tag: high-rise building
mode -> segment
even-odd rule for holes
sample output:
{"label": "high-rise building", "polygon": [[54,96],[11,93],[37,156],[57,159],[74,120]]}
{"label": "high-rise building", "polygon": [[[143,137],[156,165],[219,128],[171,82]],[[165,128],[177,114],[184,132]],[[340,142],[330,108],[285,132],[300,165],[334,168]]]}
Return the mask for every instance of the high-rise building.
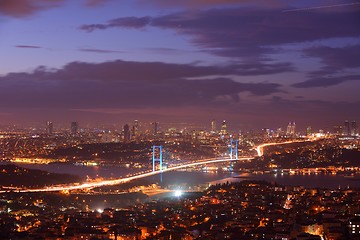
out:
{"label": "high-rise building", "polygon": [[288,126],[287,127],[286,135],[289,136],[294,136],[296,132],[296,126],[295,122],[289,122]]}
{"label": "high-rise building", "polygon": [[53,133],[53,122],[48,121],[46,126],[46,130],[48,135],[52,135]]}
{"label": "high-rise building", "polygon": [[216,132],[216,121],[213,119],[211,122],[211,132],[214,133]]}
{"label": "high-rise building", "polygon": [[159,123],[158,122],[154,122],[152,123],[153,127],[153,134],[156,135],[158,134],[159,128],[158,130],[159,126]]}
{"label": "high-rise building", "polygon": [[271,136],[271,132],[273,132],[268,128],[263,128],[262,131],[262,137],[267,138],[269,138]]}
{"label": "high-rise building", "polygon": [[356,121],[352,121],[351,124],[351,133],[350,131],[351,136],[356,136],[358,132],[357,125]]}
{"label": "high-rise building", "polygon": [[352,135],[351,134],[351,131],[350,124],[348,120],[347,120],[344,122],[343,135],[348,136]]}
{"label": "high-rise building", "polygon": [[129,142],[131,137],[130,128],[128,124],[125,124],[123,128],[124,142]]}
{"label": "high-rise building", "polygon": [[338,126],[334,126],[333,129],[333,133],[337,135],[343,135],[344,133],[343,126],[341,125],[336,125]]}
{"label": "high-rise building", "polygon": [[71,133],[72,135],[76,135],[78,132],[78,122],[71,122]]}
{"label": "high-rise building", "polygon": [[308,126],[306,130],[307,136],[310,136],[312,134],[312,130],[311,126]]}
{"label": "high-rise building", "polygon": [[220,133],[223,135],[225,135],[227,132],[227,125],[225,120],[222,122],[221,129]]}
{"label": "high-rise building", "polygon": [[139,122],[138,120],[134,120],[134,124],[132,130],[132,134],[134,137],[138,137],[139,135]]}

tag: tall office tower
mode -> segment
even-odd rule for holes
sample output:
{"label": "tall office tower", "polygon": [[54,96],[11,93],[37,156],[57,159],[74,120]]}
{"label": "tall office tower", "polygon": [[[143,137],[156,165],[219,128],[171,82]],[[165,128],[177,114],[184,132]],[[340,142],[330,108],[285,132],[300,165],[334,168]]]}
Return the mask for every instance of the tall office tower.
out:
{"label": "tall office tower", "polygon": [[159,129],[159,123],[158,122],[154,122],[152,123],[153,127],[153,135],[157,135],[159,130],[158,127]]}
{"label": "tall office tower", "polygon": [[344,132],[343,127],[342,125],[336,125],[338,126],[334,126],[333,129],[333,133],[337,135],[343,135]]}
{"label": "tall office tower", "polygon": [[46,126],[46,130],[48,135],[52,135],[53,133],[53,122],[48,121]]}
{"label": "tall office tower", "polygon": [[344,122],[343,135],[347,136],[350,136],[351,135],[350,124],[348,120],[347,120]]}
{"label": "tall office tower", "polygon": [[222,122],[221,129],[220,133],[223,135],[225,135],[227,132],[227,125],[225,120]]}
{"label": "tall office tower", "polygon": [[271,135],[271,130],[268,128],[263,128],[262,131],[262,136],[265,138],[269,138]]}
{"label": "tall office tower", "polygon": [[133,133],[132,133],[134,137],[138,137],[139,135],[139,121],[138,120],[134,120],[134,123],[132,131],[133,129]]}
{"label": "tall office tower", "polygon": [[295,122],[289,122],[288,127],[287,125],[287,130],[286,134],[287,136],[291,136],[295,135],[296,127],[296,126]]}
{"label": "tall office tower", "polygon": [[130,128],[128,124],[125,124],[123,128],[124,142],[129,142],[131,137]]}
{"label": "tall office tower", "polygon": [[72,135],[76,135],[78,132],[78,122],[71,122],[71,133]]}
{"label": "tall office tower", "polygon": [[216,121],[213,119],[211,122],[211,132],[214,133],[216,132]]}
{"label": "tall office tower", "polygon": [[296,126],[295,122],[293,122],[291,134],[294,135],[296,134]]}
{"label": "tall office tower", "polygon": [[357,125],[356,121],[352,121],[351,124],[351,136],[356,136],[358,132]]}
{"label": "tall office tower", "polygon": [[312,130],[311,126],[308,126],[306,130],[307,136],[310,136],[312,134]]}

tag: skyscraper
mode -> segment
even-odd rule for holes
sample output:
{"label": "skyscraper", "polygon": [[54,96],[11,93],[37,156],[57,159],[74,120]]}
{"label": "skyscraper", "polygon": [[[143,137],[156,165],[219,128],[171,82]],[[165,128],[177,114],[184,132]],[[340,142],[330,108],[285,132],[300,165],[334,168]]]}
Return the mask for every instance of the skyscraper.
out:
{"label": "skyscraper", "polygon": [[351,124],[351,136],[356,136],[358,132],[357,125],[356,121],[352,121]]}
{"label": "skyscraper", "polygon": [[312,134],[312,130],[311,126],[308,126],[306,130],[307,136],[311,135]]}
{"label": "skyscraper", "polygon": [[132,133],[133,137],[138,137],[139,133],[139,122],[138,120],[134,120],[134,124],[132,128]]}
{"label": "skyscraper", "polygon": [[78,132],[78,122],[71,122],[71,133],[72,135],[76,135]]}
{"label": "skyscraper", "polygon": [[158,122],[154,122],[152,123],[153,127],[153,134],[156,135],[158,134],[159,128],[158,130],[159,125],[158,127],[159,123]]}
{"label": "skyscraper", "polygon": [[48,135],[52,135],[53,133],[53,122],[48,121],[46,126],[46,130]]}
{"label": "skyscraper", "polygon": [[227,125],[225,119],[222,123],[221,128],[221,132],[219,132],[223,135],[225,135],[227,132]]}
{"label": "skyscraper", "polygon": [[287,127],[286,135],[289,136],[294,136],[296,132],[296,126],[295,122],[289,122],[288,126]]}
{"label": "skyscraper", "polygon": [[213,119],[211,122],[211,132],[214,133],[216,132],[216,121]]}
{"label": "skyscraper", "polygon": [[343,126],[341,125],[336,125],[338,126],[334,126],[333,129],[333,133],[337,135],[343,135],[344,133]]}
{"label": "skyscraper", "polygon": [[129,142],[131,137],[130,128],[128,124],[125,124],[123,128],[124,140],[124,142]]}
{"label": "skyscraper", "polygon": [[347,136],[350,136],[351,135],[350,124],[348,120],[347,120],[344,122],[343,135]]}

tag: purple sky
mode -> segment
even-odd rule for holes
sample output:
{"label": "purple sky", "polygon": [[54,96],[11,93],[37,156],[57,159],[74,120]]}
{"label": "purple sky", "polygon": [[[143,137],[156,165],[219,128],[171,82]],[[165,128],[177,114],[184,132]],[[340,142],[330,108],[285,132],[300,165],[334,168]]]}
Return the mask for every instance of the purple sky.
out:
{"label": "purple sky", "polygon": [[135,119],[145,122],[153,121],[166,122],[186,122],[209,126],[211,119],[226,120],[232,129],[269,128],[285,127],[289,121],[296,121],[299,127],[329,128],[346,120],[360,120],[360,1],[322,0],[170,0],[137,0],[127,1],[105,0],[0,0],[0,124],[43,123],[48,120],[58,124],[78,121],[82,126],[131,122]]}

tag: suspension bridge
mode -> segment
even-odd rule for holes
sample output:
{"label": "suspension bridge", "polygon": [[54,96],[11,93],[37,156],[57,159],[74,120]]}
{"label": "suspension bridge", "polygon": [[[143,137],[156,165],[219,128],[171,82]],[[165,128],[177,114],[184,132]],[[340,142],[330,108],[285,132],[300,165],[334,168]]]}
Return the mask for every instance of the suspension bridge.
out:
{"label": "suspension bridge", "polygon": [[[223,162],[244,161],[253,159],[255,157],[238,157],[238,140],[231,140],[229,146],[229,152],[228,157],[220,158],[202,159],[200,160],[173,166],[165,168],[163,166],[163,146],[153,146],[152,151],[152,170],[137,175],[115,179],[95,181],[93,182],[80,183],[76,183],[65,185],[58,185],[48,186],[41,188],[22,189],[10,190],[6,190],[0,191],[2,193],[11,191],[18,192],[50,192],[69,191],[74,190],[89,189],[106,186],[111,186],[120,184],[135,180],[152,176],[166,172],[203,165]],[[263,148],[267,146],[275,145],[280,144],[288,144],[294,142],[292,141],[282,143],[268,143],[260,145],[255,148],[260,157],[263,153]],[[159,164],[159,167],[155,166]]]}

